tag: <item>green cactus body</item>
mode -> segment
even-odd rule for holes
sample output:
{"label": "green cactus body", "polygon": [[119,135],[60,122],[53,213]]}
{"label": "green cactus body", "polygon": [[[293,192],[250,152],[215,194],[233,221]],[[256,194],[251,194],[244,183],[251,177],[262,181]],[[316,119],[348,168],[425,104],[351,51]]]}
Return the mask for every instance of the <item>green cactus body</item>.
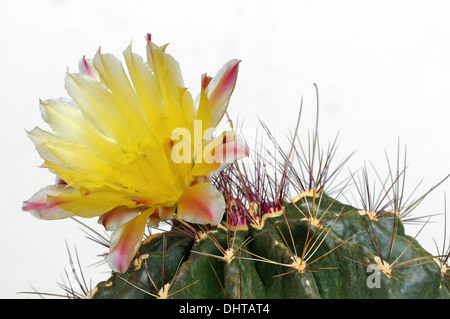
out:
{"label": "green cactus body", "polygon": [[126,273],[114,273],[107,281],[99,283],[92,293],[92,298],[259,298],[450,298],[450,294],[447,269],[439,265],[438,259],[427,252],[411,237],[405,234],[402,220],[392,213],[384,212],[380,218],[339,202],[323,193],[302,196],[295,202],[286,204],[276,213],[266,211],[246,226],[231,226],[229,221],[213,228],[202,227],[192,236],[180,235],[179,225],[168,232],[151,236],[142,245],[139,254]]}

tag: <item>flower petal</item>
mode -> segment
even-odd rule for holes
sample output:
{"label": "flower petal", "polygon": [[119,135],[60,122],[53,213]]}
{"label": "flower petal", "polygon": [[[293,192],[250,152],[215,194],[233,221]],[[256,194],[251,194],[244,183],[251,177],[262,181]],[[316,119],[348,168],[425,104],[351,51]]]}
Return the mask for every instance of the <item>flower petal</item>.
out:
{"label": "flower petal", "polygon": [[177,213],[177,218],[181,219],[185,221],[200,224],[205,224],[217,225],[222,219],[225,209],[225,201],[222,194],[210,183],[201,183],[190,187],[185,190],[178,200]]}
{"label": "flower petal", "polygon": [[[187,127],[190,123],[185,123],[184,120],[186,111],[191,112],[191,109],[183,110],[181,107],[179,90],[185,88],[179,64],[171,55],[165,52],[168,44],[159,47],[148,38],[147,39],[147,62],[149,66],[158,79],[159,88],[164,105],[164,111],[166,116],[173,119],[183,127]],[[188,106],[193,108],[193,104]]]}
{"label": "flower petal", "polygon": [[202,151],[202,160],[196,160],[191,173],[196,176],[200,176],[205,175],[214,171],[220,171],[231,164],[235,161],[248,156],[249,152],[247,147],[244,141],[232,131],[224,131],[221,135],[210,141],[205,142]]}
{"label": "flower petal", "polygon": [[71,73],[67,73],[65,80],[65,87],[71,97],[81,109],[84,115],[106,136],[114,139],[120,144],[126,144],[130,135],[136,134],[132,121],[135,120],[128,117],[123,115],[128,113],[124,111],[120,102],[106,86],[99,82],[83,74]]}
{"label": "flower petal", "polygon": [[65,165],[52,153],[50,151],[44,144],[49,141],[59,142],[61,138],[51,133],[47,132],[43,130],[38,127],[36,127],[26,134],[30,138],[34,145],[38,153],[42,159],[47,160],[61,166]]}
{"label": "flower petal", "polygon": [[150,216],[154,213],[155,208],[150,208],[148,209],[132,219],[121,226],[112,234],[110,244],[110,252],[106,258],[106,260],[111,269],[117,272],[124,272],[127,270],[130,263],[134,257],[141,244],[146,225]]}
{"label": "flower petal", "polygon": [[119,206],[100,216],[98,222],[104,226],[107,231],[115,231],[124,224],[132,219],[137,216],[139,212],[143,210],[141,207],[131,208],[124,206]]}
{"label": "flower petal", "polygon": [[224,136],[222,143],[218,145],[215,149],[215,161],[221,163],[220,168],[217,170],[220,171],[227,167],[237,160],[244,158],[249,156],[249,151],[247,146],[245,142],[237,135],[232,132],[225,132],[229,133]]}
{"label": "flower petal", "polygon": [[92,176],[80,173],[67,168],[63,165],[57,164],[49,160],[45,160],[44,163],[39,167],[43,168],[47,168],[53,173],[60,177],[67,185],[75,187],[74,184],[79,189],[90,189],[106,187],[112,190],[115,190],[119,192],[124,190],[124,188],[116,184],[111,183],[104,179],[99,179]]}
{"label": "flower petal", "polygon": [[99,74],[101,82],[113,93],[117,100],[119,109],[121,109],[124,115],[132,121],[131,124],[134,130],[140,132],[140,134],[148,133],[149,130],[147,125],[143,119],[137,94],[133,88],[120,60],[111,54],[102,54],[99,49],[93,60],[94,65]]}
{"label": "flower petal", "polygon": [[24,202],[22,208],[23,210],[32,213],[30,214],[39,219],[48,220],[61,219],[69,217],[74,216],[74,214],[70,212],[59,207],[57,202],[48,202],[48,196],[57,196],[65,191],[65,185],[55,184],[57,185],[50,185],[42,189],[31,197],[30,199]]}
{"label": "flower petal", "polygon": [[79,63],[78,65],[80,73],[91,77],[92,78],[97,81],[99,81],[99,75],[97,71],[95,70],[92,59],[86,59],[85,56],[79,61]]}
{"label": "flower petal", "polygon": [[202,90],[206,90],[210,83],[212,79],[212,77],[208,76],[206,73],[202,75],[201,80],[201,86]]}
{"label": "flower petal", "polygon": [[[222,118],[228,106],[229,100],[234,90],[237,79],[238,69],[240,60],[233,59],[224,65],[218,72],[215,77],[211,80],[205,75],[202,76],[202,91],[206,91],[209,103],[201,103],[200,101],[198,112],[198,119],[201,119],[210,117],[209,127],[215,128]],[[207,106],[211,109],[204,110]],[[207,116],[208,112],[211,116]]]}
{"label": "flower petal", "polygon": [[132,52],[131,45],[123,52],[129,74],[139,99],[141,107],[141,111],[150,128],[153,128],[159,122],[160,114],[164,112],[164,106],[162,103],[162,99],[157,78],[148,65],[141,56]]}
{"label": "flower petal", "polygon": [[117,173],[115,169],[93,154],[90,148],[78,144],[55,142],[46,142],[44,144],[51,153],[67,167],[69,167],[73,170],[82,174],[112,182],[118,183],[120,182],[117,178]]}
{"label": "flower petal", "polygon": [[166,207],[160,206],[161,207],[157,207],[154,214],[150,216],[149,225],[152,226],[158,226],[159,222],[167,220],[173,216],[175,212],[176,208],[175,206],[170,207]]}
{"label": "flower petal", "polygon": [[116,192],[106,190],[89,193],[85,195],[79,194],[66,194],[69,196],[59,196],[50,200],[57,203],[60,199],[64,201],[59,206],[64,209],[72,212],[78,216],[88,218],[99,216],[118,206],[125,205],[133,206],[136,202],[127,199],[127,195]]}
{"label": "flower petal", "polygon": [[[138,206],[135,200],[131,199],[130,193],[115,191],[105,187],[94,190],[79,189],[61,184],[56,187],[51,186],[47,189],[45,188],[35,195],[29,200],[24,203],[24,210],[34,211],[38,218],[48,219],[63,218],[75,215],[88,218],[99,216],[119,206],[136,207]],[[57,207],[64,211],[58,211]],[[46,197],[46,204],[43,202]],[[68,212],[72,213],[69,216]],[[63,217],[58,217],[60,215]]]}
{"label": "flower petal", "polygon": [[108,161],[109,164],[114,164],[117,157],[122,154],[119,147],[115,141],[105,136],[96,128],[92,124],[85,116],[79,107],[69,100],[61,99],[53,99],[40,102],[41,110],[53,130],[62,141],[72,143],[79,144],[87,147],[94,152],[94,154],[103,159]]}

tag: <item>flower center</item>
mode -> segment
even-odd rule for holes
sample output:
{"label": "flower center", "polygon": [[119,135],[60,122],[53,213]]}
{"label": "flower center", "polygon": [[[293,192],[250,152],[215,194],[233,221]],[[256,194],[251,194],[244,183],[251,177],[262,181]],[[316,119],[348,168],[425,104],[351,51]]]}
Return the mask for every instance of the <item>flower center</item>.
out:
{"label": "flower center", "polygon": [[150,139],[148,135],[144,135],[138,138],[134,136],[130,136],[128,141],[128,145],[121,145],[121,148],[124,153],[123,155],[119,156],[118,161],[126,165],[135,163],[135,159],[139,156],[146,156],[144,149],[144,147],[150,144]]}

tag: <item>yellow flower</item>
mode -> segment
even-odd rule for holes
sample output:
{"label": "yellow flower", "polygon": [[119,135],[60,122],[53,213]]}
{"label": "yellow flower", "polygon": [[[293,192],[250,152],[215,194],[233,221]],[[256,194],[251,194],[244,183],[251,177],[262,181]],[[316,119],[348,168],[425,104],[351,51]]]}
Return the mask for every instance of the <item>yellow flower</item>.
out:
{"label": "yellow flower", "polygon": [[231,132],[225,132],[214,138],[210,134],[224,116],[237,79],[239,60],[231,60],[222,67],[213,79],[205,74],[201,77],[201,91],[195,103],[191,95],[184,85],[178,62],[166,52],[167,45],[159,47],[151,41],[151,36],[147,35],[147,59],[132,52],[131,45],[123,52],[129,77],[121,62],[112,55],[98,52],[92,60],[83,58],[79,64],[79,73],[66,73],[65,86],[71,99],[51,99],[40,103],[42,115],[54,132],[48,132],[36,127],[28,133],[45,163],[41,165],[57,175],[57,183],[44,188],[24,202],[23,209],[40,219],[55,219],[77,216],[89,218],[97,216],[106,229],[112,231],[110,252],[106,259],[112,269],[124,273],[140,245],[146,224],[154,224],[175,216],[188,222],[217,225],[221,220],[225,209],[224,197],[209,181],[209,174],[248,154],[246,146]]}

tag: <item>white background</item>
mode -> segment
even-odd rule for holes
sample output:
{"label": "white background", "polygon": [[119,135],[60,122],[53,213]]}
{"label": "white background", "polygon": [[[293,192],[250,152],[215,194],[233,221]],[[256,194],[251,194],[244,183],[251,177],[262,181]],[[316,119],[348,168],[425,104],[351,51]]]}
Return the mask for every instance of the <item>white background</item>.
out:
{"label": "white background", "polygon": [[[36,125],[47,128],[40,117],[38,100],[66,96],[64,89],[65,70],[77,71],[77,63],[82,56],[92,57],[98,48],[122,58],[121,53],[131,41],[135,52],[145,55],[145,33],[151,33],[154,42],[161,45],[170,42],[168,50],[180,63],[186,85],[194,96],[199,92],[200,75],[205,72],[212,75],[230,58],[242,59],[237,86],[229,107],[230,117],[244,119],[244,130],[249,138],[256,130],[259,116],[280,139],[294,127],[301,97],[305,99],[301,135],[313,127],[316,103],[313,83],[318,84],[320,95],[320,136],[324,144],[339,134],[338,158],[342,158],[356,150],[356,154],[348,164],[352,171],[370,162],[386,173],[385,149],[394,161],[398,138],[408,146],[408,185],[411,190],[424,178],[416,193],[418,197],[449,173],[450,99],[450,1],[231,1],[125,1],[1,0],[0,5],[0,151],[0,298],[33,298],[37,296],[16,293],[35,289],[42,292],[61,293],[56,282],[61,282],[68,265],[67,243],[73,255],[76,246],[88,280],[92,278],[93,284],[107,277],[107,267],[86,267],[100,260],[96,255],[103,253],[104,249],[88,240],[74,221],[40,221],[21,211],[22,202],[46,185],[53,183],[54,175],[38,167],[42,162],[25,133]],[[430,195],[414,213],[418,216],[444,212],[444,192],[450,190],[450,179]],[[432,253],[437,253],[433,242],[442,243],[443,219],[441,214],[428,224],[418,238]],[[413,236],[418,227],[409,230]],[[87,220],[92,225],[96,225],[95,220]]]}

